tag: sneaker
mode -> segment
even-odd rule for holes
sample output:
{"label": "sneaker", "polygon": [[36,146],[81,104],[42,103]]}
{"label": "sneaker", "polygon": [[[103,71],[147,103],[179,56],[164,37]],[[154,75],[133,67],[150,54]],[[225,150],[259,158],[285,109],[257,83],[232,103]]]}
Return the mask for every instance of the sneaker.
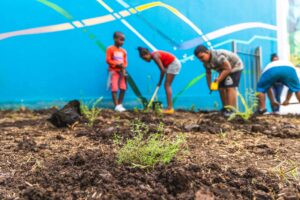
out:
{"label": "sneaker", "polygon": [[227,109],[227,110],[224,111],[223,114],[225,117],[230,117],[233,113],[233,111]]}
{"label": "sneaker", "polygon": [[267,111],[267,109],[262,109],[264,110],[259,109],[258,108],[254,114],[257,115],[262,115],[266,113]]}
{"label": "sneaker", "polygon": [[122,104],[120,104],[120,108],[121,112],[127,111],[126,110]]}
{"label": "sneaker", "polygon": [[122,112],[126,110],[121,104],[120,104],[116,106],[115,109],[116,112]]}
{"label": "sneaker", "polygon": [[227,109],[223,107],[220,111],[223,115],[227,110]]}
{"label": "sneaker", "polygon": [[162,113],[165,114],[174,114],[174,112],[175,112],[173,108],[171,109],[166,109],[162,110]]}

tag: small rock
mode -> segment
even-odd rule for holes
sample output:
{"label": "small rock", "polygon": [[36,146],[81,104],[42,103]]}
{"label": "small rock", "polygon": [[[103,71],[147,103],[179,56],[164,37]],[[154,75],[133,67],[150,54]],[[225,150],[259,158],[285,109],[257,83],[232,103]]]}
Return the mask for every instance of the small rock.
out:
{"label": "small rock", "polygon": [[272,200],[273,198],[268,194],[262,191],[257,191],[255,194],[255,195],[254,199],[259,200]]}
{"label": "small rock", "polygon": [[195,200],[215,200],[215,198],[212,192],[207,191],[203,189],[201,189],[197,191],[195,195]]}
{"label": "small rock", "polygon": [[62,137],[64,136],[58,135],[56,137],[57,140],[64,140],[66,138]]}
{"label": "small rock", "polygon": [[290,129],[297,129],[297,127],[295,125],[291,124],[287,124],[283,125],[283,128]]}
{"label": "small rock", "polygon": [[184,128],[185,130],[189,132],[193,131],[197,131],[200,127],[200,125],[196,124],[187,124],[189,125],[185,125]]}
{"label": "small rock", "polygon": [[103,131],[105,134],[112,134],[114,132],[115,128],[114,127],[110,127],[106,129]]}
{"label": "small rock", "polygon": [[263,132],[265,128],[266,127],[264,127],[260,125],[252,125],[251,130],[251,132],[257,132],[255,133],[259,132]]}
{"label": "small rock", "polygon": [[102,179],[107,182],[111,181],[113,178],[112,174],[108,171],[106,170],[104,170],[99,173],[99,174]]}

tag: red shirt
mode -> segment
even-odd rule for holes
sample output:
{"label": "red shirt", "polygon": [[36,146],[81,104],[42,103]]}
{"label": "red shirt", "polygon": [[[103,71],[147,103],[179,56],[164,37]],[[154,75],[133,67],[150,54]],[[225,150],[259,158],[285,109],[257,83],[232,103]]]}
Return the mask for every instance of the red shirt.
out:
{"label": "red shirt", "polygon": [[123,67],[127,67],[127,51],[120,47],[121,48],[119,48],[115,46],[111,46],[107,48],[106,53],[106,61],[109,66],[109,71],[120,71],[121,69],[116,67],[116,65],[121,64],[123,64]]}
{"label": "red shirt", "polygon": [[156,51],[152,52],[152,56],[156,53],[158,53],[164,67],[167,68],[168,68],[169,65],[174,61],[176,57],[173,55],[167,52],[158,50],[159,51]]}

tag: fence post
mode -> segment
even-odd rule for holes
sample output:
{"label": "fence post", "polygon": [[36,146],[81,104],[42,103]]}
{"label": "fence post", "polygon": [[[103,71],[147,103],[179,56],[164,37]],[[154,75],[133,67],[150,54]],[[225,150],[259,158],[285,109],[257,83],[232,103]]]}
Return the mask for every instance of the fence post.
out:
{"label": "fence post", "polygon": [[[255,72],[256,70],[255,78],[255,82],[257,83],[260,77],[262,66],[262,49],[261,47],[257,47],[255,50],[255,63],[256,67]],[[254,88],[256,91],[256,85],[255,83]]]}
{"label": "fence post", "polygon": [[232,51],[233,53],[237,53],[237,46],[236,41],[233,41],[232,44]]}
{"label": "fence post", "polygon": [[[237,48],[237,44],[236,41],[233,40],[232,43],[232,52],[236,54],[238,54]],[[237,94],[236,105],[236,106],[239,110],[240,109],[239,106],[239,99]],[[237,92],[239,92],[238,87],[236,88]]]}

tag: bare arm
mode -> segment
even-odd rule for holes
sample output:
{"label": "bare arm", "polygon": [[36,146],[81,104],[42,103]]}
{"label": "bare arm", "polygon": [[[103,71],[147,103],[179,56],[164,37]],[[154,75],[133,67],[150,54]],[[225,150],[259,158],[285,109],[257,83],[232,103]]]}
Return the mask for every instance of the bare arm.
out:
{"label": "bare arm", "polygon": [[166,71],[159,56],[160,55],[155,53],[153,56],[153,59],[157,65],[160,70],[160,78],[158,83],[157,86],[160,86],[164,78],[164,76],[166,72]]}
{"label": "bare arm", "polygon": [[206,77],[208,88],[210,88],[211,83],[211,79],[212,73],[210,69],[206,69]]}

